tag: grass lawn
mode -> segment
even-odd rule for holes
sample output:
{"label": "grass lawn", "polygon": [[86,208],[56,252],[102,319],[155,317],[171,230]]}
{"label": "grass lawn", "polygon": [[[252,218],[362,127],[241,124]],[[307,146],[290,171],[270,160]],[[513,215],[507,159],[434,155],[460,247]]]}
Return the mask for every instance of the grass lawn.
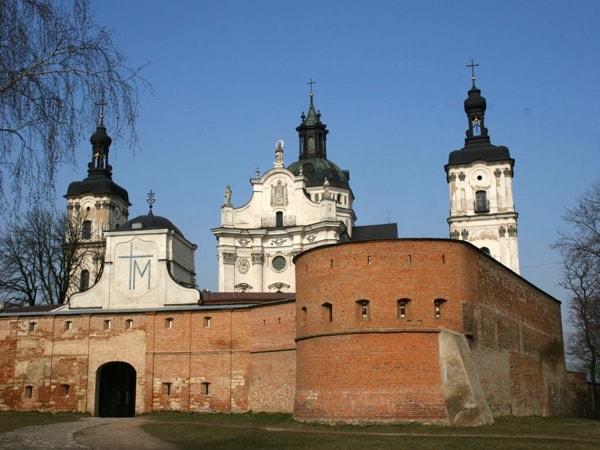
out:
{"label": "grass lawn", "polygon": [[[507,417],[497,419],[494,425],[472,428],[459,428],[421,424],[371,425],[364,426],[309,424],[294,422],[289,414],[209,414],[153,413],[142,416],[148,421],[142,428],[147,432],[182,449],[312,449],[361,449],[365,448],[388,449],[477,449],[600,449],[600,421],[573,418]],[[88,415],[72,413],[0,412],[0,433],[21,427],[79,420]]]}
{"label": "grass lawn", "polygon": [[241,449],[359,449],[366,448],[389,449],[417,448],[422,449],[494,449],[498,448],[515,449],[600,449],[600,421],[568,418],[499,418],[494,425],[474,428],[457,428],[441,426],[413,424],[397,425],[341,426],[331,426],[316,424],[302,424],[293,421],[290,415],[270,414],[213,415],[165,413],[146,416],[152,423],[142,426],[147,432],[165,441],[173,443],[182,449],[210,449],[214,448]]}

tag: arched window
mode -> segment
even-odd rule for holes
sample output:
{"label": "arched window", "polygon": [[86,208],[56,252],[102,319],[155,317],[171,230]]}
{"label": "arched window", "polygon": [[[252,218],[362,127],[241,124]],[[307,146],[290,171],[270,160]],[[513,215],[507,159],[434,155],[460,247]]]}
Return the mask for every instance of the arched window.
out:
{"label": "arched window", "polygon": [[481,249],[480,250],[487,255],[488,255],[492,256],[491,255],[490,249],[486,247],[481,247]]}
{"label": "arched window", "polygon": [[82,270],[80,276],[80,291],[84,291],[88,289],[89,287],[89,271],[87,270]]}
{"label": "arched window", "polygon": [[488,212],[489,210],[487,196],[487,192],[483,190],[480,190],[475,192],[475,212],[477,213],[481,213]]}

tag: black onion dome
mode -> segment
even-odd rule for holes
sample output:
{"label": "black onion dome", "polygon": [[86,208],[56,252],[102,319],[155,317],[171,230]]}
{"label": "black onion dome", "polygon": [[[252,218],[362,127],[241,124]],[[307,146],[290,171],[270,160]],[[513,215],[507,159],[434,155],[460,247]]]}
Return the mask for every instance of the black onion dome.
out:
{"label": "black onion dome", "polygon": [[112,180],[112,169],[108,160],[109,150],[112,140],[108,135],[102,120],[95,132],[90,138],[90,142],[92,145],[92,158],[88,165],[88,176],[82,181],[71,182],[68,188],[66,198],[74,197],[86,194],[97,195],[114,195],[119,197],[125,202],[130,205],[127,191]]}
{"label": "black onion dome", "polygon": [[96,131],[90,138],[90,143],[94,146],[110,147],[112,140],[108,135],[105,128],[102,124],[97,127]]}
{"label": "black onion dome", "polygon": [[133,219],[128,221],[119,227],[117,231],[132,231],[145,230],[166,229],[174,231],[177,234],[183,237],[183,235],[179,229],[168,219],[164,217],[154,215],[151,210],[147,215],[141,215]]}
{"label": "black onion dome", "polygon": [[471,111],[478,110],[485,113],[486,107],[486,101],[485,97],[481,96],[481,90],[479,89],[473,84],[473,86],[468,92],[468,96],[464,103],[464,109],[467,114]]}
{"label": "black onion dome", "polygon": [[293,163],[288,166],[288,170],[292,172],[296,176],[300,175],[300,171],[307,179],[306,187],[323,186],[326,178],[331,186],[340,188],[349,189],[349,171],[341,169],[334,163],[326,159],[320,158],[309,158],[300,160]]}
{"label": "black onion dome", "polygon": [[481,90],[476,87],[474,75],[471,89],[468,92],[468,96],[464,103],[464,109],[467,116],[468,124],[468,128],[466,132],[465,144],[462,149],[453,151],[450,154],[446,170],[452,165],[470,164],[476,161],[494,162],[503,161],[508,161],[514,167],[514,161],[510,156],[509,149],[505,146],[498,146],[492,145],[485,123],[486,100],[481,94]]}

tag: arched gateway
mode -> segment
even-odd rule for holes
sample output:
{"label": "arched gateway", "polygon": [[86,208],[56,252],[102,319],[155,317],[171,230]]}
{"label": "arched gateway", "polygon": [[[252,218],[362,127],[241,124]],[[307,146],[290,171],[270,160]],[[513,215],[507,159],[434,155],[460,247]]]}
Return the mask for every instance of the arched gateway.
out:
{"label": "arched gateway", "polygon": [[129,364],[124,362],[110,362],[103,365],[97,370],[96,381],[97,389],[95,415],[101,417],[132,417],[135,415],[136,373],[135,369]]}

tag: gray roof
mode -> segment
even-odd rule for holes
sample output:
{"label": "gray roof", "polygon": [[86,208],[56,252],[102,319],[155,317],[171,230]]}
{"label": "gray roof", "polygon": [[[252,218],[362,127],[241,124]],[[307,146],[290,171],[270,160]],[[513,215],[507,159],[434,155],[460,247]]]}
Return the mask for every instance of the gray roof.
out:
{"label": "gray roof", "polygon": [[398,231],[396,223],[387,223],[389,224],[384,224],[361,226],[355,226],[352,231],[352,242],[374,240],[379,240],[398,239]]}

